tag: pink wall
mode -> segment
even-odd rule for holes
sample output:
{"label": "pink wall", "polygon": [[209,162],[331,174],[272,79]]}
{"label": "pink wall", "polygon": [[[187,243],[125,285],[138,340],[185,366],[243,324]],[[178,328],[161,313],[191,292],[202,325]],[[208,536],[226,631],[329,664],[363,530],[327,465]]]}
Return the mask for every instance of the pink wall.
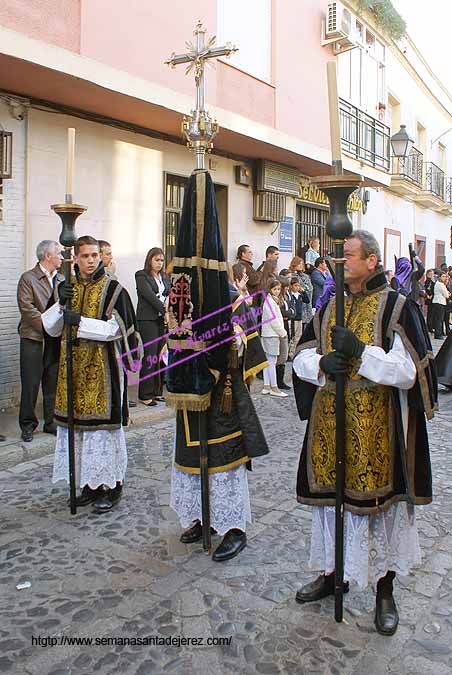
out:
{"label": "pink wall", "polygon": [[76,52],[80,50],[80,0],[0,0],[0,25],[22,33],[29,37],[45,41]]}
{"label": "pink wall", "polygon": [[[172,52],[186,51],[185,41],[193,39],[193,30],[199,18],[212,36],[217,31],[216,0],[196,0],[194,8],[184,0],[128,0],[124,3],[114,0],[0,0],[0,24],[14,29],[36,38],[74,50],[97,61],[145,79],[162,85],[194,98],[194,76],[186,76],[184,65],[172,70],[163,64]],[[329,147],[328,111],[326,83],[326,62],[333,57],[330,48],[322,48],[320,44],[320,28],[326,5],[325,0],[285,0],[273,2],[272,51],[272,75],[273,87],[233,67],[218,62],[215,69],[206,69],[207,102],[240,114],[248,118],[322,147]]]}
{"label": "pink wall", "polygon": [[322,47],[320,43],[321,29],[321,21],[324,16],[327,3],[320,0],[284,0],[283,4],[277,2],[278,12],[274,22],[274,36],[276,51],[274,65],[275,71],[274,82],[277,94],[276,105],[276,129],[322,147],[329,147],[329,120],[326,73],[326,62],[334,58],[330,47]]}
{"label": "pink wall", "polygon": [[[185,75],[185,66],[179,66],[173,70],[163,63],[174,52],[179,53],[187,51],[185,42],[193,38],[193,31],[198,19],[202,20],[210,35],[216,34],[216,3],[211,0],[197,0],[195,8],[183,0],[128,0],[124,3],[117,0],[82,0],[81,25],[81,54],[137,76],[158,83],[185,94],[193,95],[194,87],[194,77]],[[207,81],[210,102],[215,94],[215,72],[208,68]]]}
{"label": "pink wall", "polygon": [[223,108],[233,111],[253,120],[269,126],[275,126],[275,88],[242,72],[236,68],[222,62],[218,62],[216,67],[217,71],[217,104]]}
{"label": "pink wall", "polygon": [[[273,37],[272,70],[274,88],[230,66],[218,63],[215,70],[207,68],[207,102],[240,114],[259,123],[275,127],[281,131],[323,147],[329,147],[328,112],[326,82],[326,61],[332,58],[331,49],[320,47],[320,27],[326,4],[321,0],[286,0],[273,3]],[[217,21],[215,0],[197,0],[194,8],[183,0],[128,0],[126,12],[123,4],[109,0],[82,0],[81,29],[81,54],[188,95],[194,96],[193,76],[186,77],[183,65],[171,71],[163,62],[173,52],[186,51],[185,42],[191,38],[194,27],[199,18],[207,28],[209,35],[215,34]]]}

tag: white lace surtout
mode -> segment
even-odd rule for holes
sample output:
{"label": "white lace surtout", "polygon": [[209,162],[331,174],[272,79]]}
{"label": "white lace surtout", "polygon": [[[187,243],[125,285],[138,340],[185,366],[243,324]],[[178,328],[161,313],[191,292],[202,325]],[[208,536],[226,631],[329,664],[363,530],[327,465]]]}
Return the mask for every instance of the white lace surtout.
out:
{"label": "white lace surtout", "polygon": [[[420,564],[421,556],[414,507],[404,502],[398,502],[383,512],[372,515],[357,515],[346,511],[344,518],[344,580],[356,582],[360,588],[365,588],[369,583],[374,584],[390,570],[405,577],[411,568]],[[322,506],[312,508],[312,528],[310,558],[310,569],[323,571],[327,574],[334,572],[335,507]]]}
{"label": "white lace surtout", "polygon": [[[80,487],[87,485],[94,489],[103,484],[111,488],[116,487],[116,482],[124,480],[127,466],[127,452],[124,428],[113,430],[75,431],[75,448],[76,480]],[[68,430],[58,425],[52,483],[62,480],[69,481],[68,440]]]}
{"label": "white lace surtout", "polygon": [[[235,528],[245,531],[247,522],[251,522],[251,511],[246,468],[244,464],[225,472],[210,473],[209,475],[211,526],[222,536],[230,529]],[[184,529],[189,527],[196,519],[202,521],[200,475],[186,473],[173,467],[171,481],[171,494],[170,505],[177,514]]]}

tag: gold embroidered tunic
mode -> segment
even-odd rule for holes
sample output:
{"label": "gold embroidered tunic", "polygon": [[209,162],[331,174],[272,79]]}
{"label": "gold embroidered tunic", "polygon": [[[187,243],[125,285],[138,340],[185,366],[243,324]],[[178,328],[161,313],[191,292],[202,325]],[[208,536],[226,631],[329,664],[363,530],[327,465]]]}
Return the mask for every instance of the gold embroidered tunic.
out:
{"label": "gold embroidered tunic", "polygon": [[[346,463],[346,494],[357,499],[364,495],[368,498],[377,497],[391,490],[393,421],[388,387],[372,383],[359,375],[360,359],[355,359],[351,372],[346,381],[345,397],[346,429],[345,459]],[[325,386],[319,389],[314,399],[312,421],[309,433],[308,445],[310,449],[308,464],[308,474],[314,490],[321,492],[330,492],[335,489],[335,384],[329,378]],[[352,330],[359,339],[367,345],[378,344],[377,318],[381,301],[380,292],[369,295],[349,296],[345,302],[345,325]],[[332,351],[331,330],[335,323],[335,298],[328,307],[329,317],[325,317],[323,336],[325,354]]]}
{"label": "gold embroidered tunic", "polygon": [[[111,405],[111,377],[106,343],[76,338],[77,329],[73,328],[74,333],[73,362],[74,406],[74,417],[80,420],[104,419]],[[101,319],[101,301],[108,282],[107,276],[103,275],[99,280],[86,283],[79,280],[75,282],[72,306],[73,310],[88,318]],[[66,344],[66,327],[64,328],[61,348],[55,409],[56,413],[63,416],[67,415]]]}

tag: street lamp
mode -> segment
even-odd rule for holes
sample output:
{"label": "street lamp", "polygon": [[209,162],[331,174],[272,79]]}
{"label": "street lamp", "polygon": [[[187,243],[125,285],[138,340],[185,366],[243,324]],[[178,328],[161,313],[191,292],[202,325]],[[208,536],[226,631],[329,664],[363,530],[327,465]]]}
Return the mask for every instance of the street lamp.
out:
{"label": "street lamp", "polygon": [[393,154],[395,157],[403,159],[408,157],[414,144],[414,140],[410,138],[406,130],[406,125],[402,124],[399,131],[390,138]]}

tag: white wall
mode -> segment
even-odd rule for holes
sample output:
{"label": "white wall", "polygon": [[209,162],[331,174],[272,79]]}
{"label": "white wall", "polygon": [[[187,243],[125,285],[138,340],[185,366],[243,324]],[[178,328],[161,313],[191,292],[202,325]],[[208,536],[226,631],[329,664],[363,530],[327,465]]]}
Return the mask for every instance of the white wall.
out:
{"label": "white wall", "polygon": [[17,282],[24,268],[25,194],[25,149],[27,120],[19,121],[12,118],[5,104],[0,103],[0,122],[6,131],[13,131],[13,179],[3,180],[3,220],[0,224],[0,408],[8,407],[18,401],[19,389],[19,338],[17,330],[19,315],[16,299]]}
{"label": "white wall", "polygon": [[[42,238],[59,238],[62,224],[49,205],[62,201],[65,193],[66,129],[71,126],[76,127],[76,151],[73,199],[89,208],[78,220],[76,230],[78,235],[89,234],[111,242],[118,269],[119,279],[135,299],[134,272],[142,268],[148,248],[163,244],[164,172],[188,176],[194,167],[194,157],[185,147],[71,117],[30,110],[28,204],[30,227],[30,235],[27,245],[27,266],[34,264],[34,248]],[[252,189],[235,184],[234,167],[237,162],[212,155],[217,167],[211,173],[214,182],[228,186],[228,259],[233,263],[238,245],[246,243],[252,247],[256,266],[263,260],[266,246],[279,243],[279,231],[273,223],[258,223],[252,220],[253,201]],[[283,266],[288,264],[291,254],[285,254],[282,258]]]}

